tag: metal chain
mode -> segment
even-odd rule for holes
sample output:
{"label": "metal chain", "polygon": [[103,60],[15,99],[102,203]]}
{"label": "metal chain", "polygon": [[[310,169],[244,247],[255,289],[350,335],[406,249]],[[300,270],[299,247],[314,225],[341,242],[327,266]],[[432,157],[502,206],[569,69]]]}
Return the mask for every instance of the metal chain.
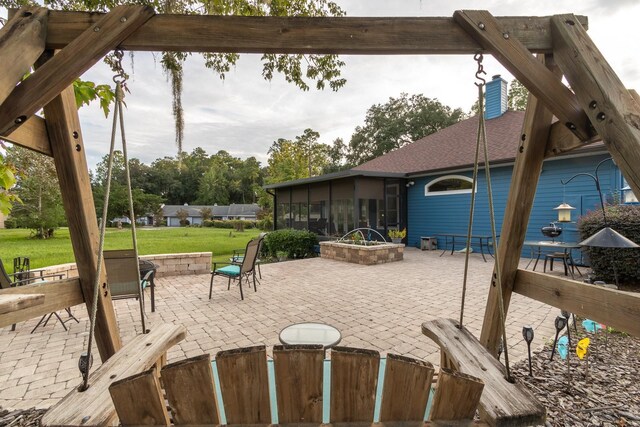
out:
{"label": "metal chain", "polygon": [[107,170],[105,194],[103,201],[103,210],[101,219],[98,251],[97,258],[97,269],[94,284],[93,293],[93,297],[90,321],[90,332],[88,341],[87,352],[81,356],[79,364],[83,378],[83,382],[78,391],[85,391],[88,387],[89,373],[92,362],[92,346],[94,337],[98,302],[100,287],[100,281],[103,265],[103,260],[104,244],[111,183],[115,145],[116,130],[121,106],[121,101],[117,94],[122,91],[119,83],[116,83],[116,98],[113,121]]}
{"label": "metal chain", "polygon": [[[116,58],[114,66],[115,75],[112,80],[116,83],[114,112],[110,145],[102,213],[97,258],[97,269],[94,283],[90,322],[90,331],[88,340],[87,351],[80,356],[79,367],[83,377],[83,381],[79,388],[81,392],[88,389],[89,374],[93,359],[92,354],[92,349],[95,333],[95,329],[100,288],[100,279],[102,274],[104,245],[110,193],[115,150],[115,142],[117,126],[120,122],[121,135],[129,195],[130,211],[133,221],[132,229],[135,255],[137,260],[137,241],[135,233],[135,217],[133,213],[133,204],[130,177],[126,151],[126,142],[124,134],[124,124],[122,112],[122,107],[124,103],[124,91],[126,87],[127,76],[122,67],[123,50],[116,50],[114,54]],[[138,276],[139,283],[139,272],[136,268]],[[144,329],[144,318],[143,320],[143,331]]]}
{"label": "metal chain", "polygon": [[494,243],[495,261],[495,281],[492,281],[492,285],[497,285],[499,312],[502,329],[502,339],[504,346],[506,377],[508,381],[511,381],[506,330],[506,323],[503,299],[500,261],[497,255],[498,246],[496,228],[488,151],[484,113],[484,100],[483,91],[486,81],[481,75],[486,75],[482,64],[483,56],[480,52],[473,56],[478,65],[478,69],[475,75],[478,80],[475,84],[478,88],[478,110],[479,118],[472,186],[472,193],[467,235],[467,244],[465,260],[462,297],[459,328],[463,327],[464,307],[465,303],[470,249],[475,203],[476,186],[479,162],[479,149],[481,139],[483,143],[485,174],[487,186],[492,238]]}
{"label": "metal chain", "polygon": [[[476,143],[474,164],[472,184],[471,201],[468,224],[466,244],[465,259],[462,294],[461,301],[459,328],[462,328],[463,324],[466,295],[469,262],[471,246],[471,239],[474,215],[477,183],[480,145],[480,129],[481,123],[479,119],[479,125]],[[480,81],[474,83],[478,88],[478,96],[479,114],[483,114],[483,88],[485,84],[485,80],[480,76],[486,73],[482,66],[483,55],[479,53],[474,56],[474,60],[478,63],[478,69],[476,73],[476,78]]]}

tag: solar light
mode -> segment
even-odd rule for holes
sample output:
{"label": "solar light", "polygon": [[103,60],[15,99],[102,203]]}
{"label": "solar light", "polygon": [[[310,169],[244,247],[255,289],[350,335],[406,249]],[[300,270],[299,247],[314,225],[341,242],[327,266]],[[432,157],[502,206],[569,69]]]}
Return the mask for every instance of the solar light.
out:
{"label": "solar light", "polygon": [[534,333],[533,328],[529,325],[524,325],[522,331],[523,337],[527,344],[528,350],[529,372],[529,376],[532,376],[532,372],[531,351],[531,342],[533,341],[534,337]]}
{"label": "solar light", "polygon": [[556,348],[560,331],[564,329],[567,324],[567,319],[563,316],[557,316],[554,323],[556,329],[556,333],[552,350],[550,361],[552,361]]}
{"label": "solar light", "polygon": [[558,211],[558,222],[571,222],[571,211],[577,209],[568,204],[563,202],[558,206],[553,209]]}

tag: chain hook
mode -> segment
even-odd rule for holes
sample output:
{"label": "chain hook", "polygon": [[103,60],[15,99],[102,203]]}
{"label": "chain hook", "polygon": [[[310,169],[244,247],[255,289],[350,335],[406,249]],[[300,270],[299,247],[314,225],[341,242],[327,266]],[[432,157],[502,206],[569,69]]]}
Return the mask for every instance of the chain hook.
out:
{"label": "chain hook", "polygon": [[121,49],[117,49],[113,52],[116,59],[114,64],[113,69],[116,74],[114,75],[113,80],[115,83],[119,83],[126,87],[127,74],[124,71],[122,64],[122,60],[124,55],[124,53]]}
{"label": "chain hook", "polygon": [[481,76],[487,74],[484,70],[482,62],[483,60],[483,54],[481,53],[477,53],[474,55],[474,59],[478,64],[478,69],[475,75],[476,77],[479,81],[474,83],[477,87],[481,87],[485,85],[487,81]]}

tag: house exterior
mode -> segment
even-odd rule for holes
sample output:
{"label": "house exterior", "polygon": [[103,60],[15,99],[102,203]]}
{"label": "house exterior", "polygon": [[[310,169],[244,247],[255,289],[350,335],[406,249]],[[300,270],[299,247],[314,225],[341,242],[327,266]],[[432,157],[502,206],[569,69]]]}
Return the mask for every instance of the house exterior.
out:
{"label": "house exterior", "polygon": [[177,214],[179,210],[185,210],[188,214],[187,219],[190,224],[202,224],[203,220],[202,215],[202,210],[206,208],[210,209],[212,213],[212,219],[219,220],[244,220],[255,221],[257,218],[257,214],[260,209],[257,204],[232,204],[227,206],[211,205],[213,206],[201,205],[191,205],[186,204],[182,205],[162,205],[163,216],[167,226],[176,227],[180,226],[180,220]]}
{"label": "house exterior", "polygon": [[[370,227],[387,236],[390,229],[407,229],[406,245],[420,247],[421,237],[455,233],[466,234],[469,214],[471,191],[477,192],[473,233],[487,235],[491,233],[485,169],[481,161],[476,189],[472,189],[472,177],[479,117],[474,116],[347,171],[304,179],[274,184],[265,187],[274,197],[274,224],[276,229],[284,228],[309,229],[321,235],[340,236],[357,227]],[[526,240],[546,240],[539,230],[558,218],[554,208],[565,201],[575,208],[573,219],[599,206],[599,198],[593,180],[580,176],[567,185],[561,184],[577,173],[593,173],[599,162],[610,157],[602,143],[596,143],[567,154],[548,159],[544,162],[530,219]],[[507,200],[513,168],[524,121],[524,112],[507,110],[507,83],[498,75],[486,86],[486,132],[497,229],[499,234]],[[602,192],[610,200],[618,197],[631,201],[638,200],[625,189],[626,184],[619,170],[612,161],[606,161],[598,169]],[[579,241],[576,222],[563,224],[563,241]],[[438,240],[438,246],[442,249],[443,242]]]}

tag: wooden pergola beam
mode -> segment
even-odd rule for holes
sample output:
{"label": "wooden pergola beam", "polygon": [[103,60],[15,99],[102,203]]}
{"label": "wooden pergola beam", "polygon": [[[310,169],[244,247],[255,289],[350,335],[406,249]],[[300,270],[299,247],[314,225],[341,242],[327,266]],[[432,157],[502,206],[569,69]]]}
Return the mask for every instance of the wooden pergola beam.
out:
{"label": "wooden pergola beam", "polygon": [[0,64],[2,64],[2,71],[0,75],[0,105],[7,98],[44,50],[48,13],[47,8],[33,7],[26,7],[19,10],[0,31]]}
{"label": "wooden pergola beam", "polygon": [[44,119],[36,115],[31,117],[23,124],[17,128],[7,136],[0,136],[0,139],[22,147],[27,148],[48,156],[52,156],[52,152],[45,121]]}
{"label": "wooden pergola beam", "polygon": [[575,136],[562,122],[555,122],[551,127],[551,129],[547,143],[545,153],[545,158],[553,157],[591,144],[599,141],[602,139],[597,134],[587,140],[582,140]]}
{"label": "wooden pergola beam", "polygon": [[589,120],[579,103],[575,95],[543,65],[538,61],[522,42],[505,28],[487,11],[480,10],[476,11],[466,10],[454,12],[454,19],[525,86],[534,96],[544,103],[554,114],[565,125],[582,140],[588,140],[595,134],[589,125]]}
{"label": "wooden pergola beam", "polygon": [[[147,51],[233,52],[242,53],[301,53],[370,54],[471,54],[482,48],[449,17],[321,17],[251,17],[183,15],[156,15],[122,43],[121,48],[128,50]],[[50,11],[46,47],[50,49],[62,49],[103,16],[99,13]],[[549,26],[549,17],[497,17],[500,24],[533,52],[550,53],[552,48]],[[587,17],[580,17],[582,25],[587,25]]]}
{"label": "wooden pergola beam", "polygon": [[602,137],[607,148],[635,194],[640,194],[640,110],[639,106],[582,27],[575,16],[569,14],[552,17],[552,32],[554,40],[554,55],[567,80],[574,90],[579,100],[597,131]]}
{"label": "wooden pergola beam", "polygon": [[[524,122],[511,180],[510,188],[495,261],[500,263],[502,291],[497,287],[497,278],[495,270],[490,284],[480,341],[495,357],[497,353],[503,326],[499,315],[500,298],[503,302],[504,312],[506,318],[516,273],[528,226],[530,213],[532,208],[544,159],[545,149],[549,136],[553,115],[545,105],[530,93],[528,98]],[[544,58],[539,58],[542,66],[551,73],[545,66]],[[556,66],[556,76],[552,75],[559,82],[560,76]],[[502,299],[498,293],[502,292]]]}
{"label": "wooden pergola beam", "polygon": [[537,272],[519,269],[517,273],[513,291],[517,293],[553,306],[599,322],[636,336],[640,336],[640,296],[636,294],[614,290]]}
{"label": "wooden pergola beam", "polygon": [[142,6],[118,6],[104,16],[94,25],[87,29],[50,60],[40,67],[30,76],[14,89],[6,100],[0,107],[0,135],[7,135],[17,127],[22,124],[36,112],[49,102],[81,75],[121,42],[154,14],[150,7]]}

